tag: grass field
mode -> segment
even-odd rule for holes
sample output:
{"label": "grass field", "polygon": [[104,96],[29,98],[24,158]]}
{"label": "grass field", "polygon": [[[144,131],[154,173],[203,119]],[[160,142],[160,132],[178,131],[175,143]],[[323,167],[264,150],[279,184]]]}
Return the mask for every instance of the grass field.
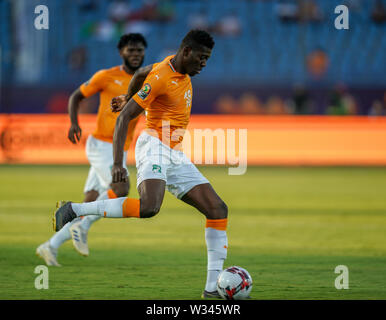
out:
{"label": "grass field", "polygon": [[[252,299],[386,299],[386,168],[296,168],[250,167],[244,176],[228,176],[226,168],[200,168],[229,206],[228,238],[229,242],[228,258],[224,266],[240,265],[249,271],[254,281]],[[68,241],[59,251],[58,259],[63,268],[49,267],[49,290],[34,289],[35,267],[44,263],[35,254],[36,247],[52,235],[51,214],[57,200],[81,201],[83,185],[89,169],[85,166],[14,166],[2,165],[0,172],[0,299],[199,299],[206,280],[206,249],[204,237],[205,217],[167,193],[161,212],[153,219],[102,219],[93,226],[89,235],[90,257],[79,256]],[[333,286],[337,275],[333,272],[337,265],[346,265],[349,270],[349,290],[338,290]],[[130,168],[132,185],[135,185],[135,168]],[[136,189],[132,187],[130,196],[137,197]]]}

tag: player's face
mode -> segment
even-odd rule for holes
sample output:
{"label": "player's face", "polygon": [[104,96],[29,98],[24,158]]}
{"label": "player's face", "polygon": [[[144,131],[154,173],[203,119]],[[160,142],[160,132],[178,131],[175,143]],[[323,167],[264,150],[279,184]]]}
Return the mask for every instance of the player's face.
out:
{"label": "player's face", "polygon": [[202,70],[206,65],[208,59],[210,58],[211,54],[211,49],[204,47],[202,47],[198,49],[189,49],[186,55],[185,62],[184,60],[184,65],[186,72],[190,75],[188,76],[193,76],[200,73]]}
{"label": "player's face", "polygon": [[144,45],[140,42],[136,43],[130,43],[123,48],[121,49],[120,54],[126,66],[130,69],[134,71],[141,67],[143,63],[145,53],[145,49]]}

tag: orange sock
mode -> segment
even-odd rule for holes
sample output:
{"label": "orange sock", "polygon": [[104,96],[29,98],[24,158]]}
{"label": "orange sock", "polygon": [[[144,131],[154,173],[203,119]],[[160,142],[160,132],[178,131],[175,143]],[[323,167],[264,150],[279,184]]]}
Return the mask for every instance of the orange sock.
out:
{"label": "orange sock", "polygon": [[122,213],[123,217],[127,218],[128,217],[134,217],[139,218],[140,216],[140,199],[126,198],[123,203],[122,206]]}
{"label": "orange sock", "polygon": [[225,231],[227,227],[227,218],[223,219],[207,219],[206,222],[206,228],[211,228],[219,230],[221,230]]}
{"label": "orange sock", "polygon": [[107,190],[107,194],[109,199],[113,199],[118,198],[117,196],[112,189],[108,189],[110,190]]}

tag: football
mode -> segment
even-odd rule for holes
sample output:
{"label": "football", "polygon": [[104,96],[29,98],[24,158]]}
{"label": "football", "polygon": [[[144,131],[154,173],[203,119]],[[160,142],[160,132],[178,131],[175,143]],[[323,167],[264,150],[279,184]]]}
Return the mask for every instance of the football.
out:
{"label": "football", "polygon": [[232,300],[241,300],[249,298],[250,293],[252,288],[252,279],[250,275],[247,270],[238,266],[233,266],[225,269],[221,272],[218,278],[217,283],[217,290],[220,295],[223,299]]}

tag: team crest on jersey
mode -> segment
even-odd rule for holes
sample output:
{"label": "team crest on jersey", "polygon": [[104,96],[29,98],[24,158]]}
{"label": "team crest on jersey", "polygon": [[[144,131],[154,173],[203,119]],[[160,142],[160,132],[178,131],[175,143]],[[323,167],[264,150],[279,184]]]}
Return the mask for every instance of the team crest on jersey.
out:
{"label": "team crest on jersey", "polygon": [[184,98],[186,102],[186,108],[190,108],[191,106],[192,101],[192,97],[191,90],[187,90],[184,95]]}
{"label": "team crest on jersey", "polygon": [[138,96],[143,100],[145,100],[150,93],[151,92],[151,88],[150,84],[146,83],[138,93]]}

